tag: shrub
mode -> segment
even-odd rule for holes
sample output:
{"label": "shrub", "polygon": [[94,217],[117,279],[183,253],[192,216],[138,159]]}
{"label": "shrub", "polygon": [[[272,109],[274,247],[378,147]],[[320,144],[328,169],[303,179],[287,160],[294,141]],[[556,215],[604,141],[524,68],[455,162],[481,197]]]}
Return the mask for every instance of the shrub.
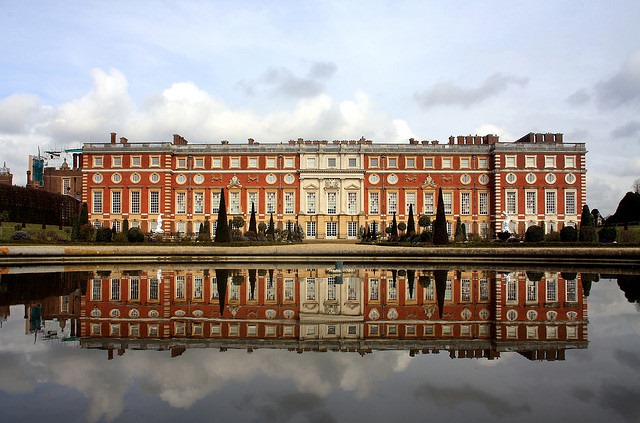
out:
{"label": "shrub", "polygon": [[597,234],[596,233],[596,229],[592,226],[581,226],[579,233],[579,240],[582,242],[594,242],[596,239]]}
{"label": "shrub", "polygon": [[638,242],[637,237],[635,232],[627,229],[622,231],[621,230],[619,237],[619,242],[624,243],[636,243]]}
{"label": "shrub", "polygon": [[128,230],[127,234],[127,238],[129,242],[144,242],[144,235],[141,229],[137,227],[133,227]]}
{"label": "shrub", "polygon": [[570,226],[564,226],[560,232],[560,240],[563,242],[574,242],[578,240],[578,232],[574,227]]}
{"label": "shrub", "polygon": [[544,241],[545,237],[544,230],[541,226],[533,225],[528,228],[525,234],[525,241],[528,242],[539,242]]}
{"label": "shrub", "polygon": [[113,241],[116,242],[122,243],[127,241],[127,236],[125,231],[121,232],[118,232],[113,235]]}
{"label": "shrub", "polygon": [[548,241],[553,242],[557,242],[561,240],[560,233],[556,231],[551,231],[546,235],[545,240]]}
{"label": "shrub", "polygon": [[102,227],[96,230],[96,242],[111,242],[113,237],[113,233],[111,229],[106,227]]}
{"label": "shrub", "polygon": [[17,231],[21,231],[22,229],[22,225],[20,224],[15,224],[14,226],[14,230]]}
{"label": "shrub", "polygon": [[78,235],[78,240],[81,241],[90,241],[92,238],[95,229],[94,228],[91,224],[87,223],[87,224],[80,225]]}
{"label": "shrub", "polygon": [[617,236],[617,232],[615,227],[609,226],[605,227],[604,227],[598,231],[598,238],[600,242],[604,242],[608,243],[616,241]]}
{"label": "shrub", "polygon": [[11,236],[11,240],[16,241],[27,241],[31,239],[30,235],[27,232],[19,230],[20,231],[15,231]]}

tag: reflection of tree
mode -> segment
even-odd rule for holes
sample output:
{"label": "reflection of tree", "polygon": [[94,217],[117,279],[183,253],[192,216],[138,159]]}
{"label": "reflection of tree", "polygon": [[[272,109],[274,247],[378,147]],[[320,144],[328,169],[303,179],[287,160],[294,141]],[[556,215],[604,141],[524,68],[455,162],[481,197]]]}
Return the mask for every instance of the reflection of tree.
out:
{"label": "reflection of tree", "polygon": [[445,297],[446,283],[448,271],[446,270],[434,270],[435,287],[436,291],[437,301],[439,312],[439,316],[441,319],[443,315],[444,299]]}
{"label": "reflection of tree", "polygon": [[631,303],[640,304],[640,276],[636,275],[620,275],[617,279],[617,283],[620,288],[625,294],[625,298]]}
{"label": "reflection of tree", "polygon": [[532,281],[539,281],[544,277],[544,273],[542,272],[526,271],[526,275],[529,280]]}
{"label": "reflection of tree", "polygon": [[586,296],[589,296],[592,283],[593,282],[598,282],[599,280],[599,274],[593,273],[581,273],[581,277],[583,290],[583,294]]}
{"label": "reflection of tree", "polygon": [[250,299],[256,299],[255,293],[256,285],[257,277],[256,279],[257,270],[255,269],[249,269],[248,271],[249,275],[250,295]]}
{"label": "reflection of tree", "polygon": [[229,274],[229,269],[216,269],[217,286],[219,302],[220,306],[220,315],[223,315],[226,296],[226,291]]}
{"label": "reflection of tree", "polygon": [[409,294],[410,298],[413,298],[414,287],[415,281],[415,270],[411,269],[407,269],[407,277]]}

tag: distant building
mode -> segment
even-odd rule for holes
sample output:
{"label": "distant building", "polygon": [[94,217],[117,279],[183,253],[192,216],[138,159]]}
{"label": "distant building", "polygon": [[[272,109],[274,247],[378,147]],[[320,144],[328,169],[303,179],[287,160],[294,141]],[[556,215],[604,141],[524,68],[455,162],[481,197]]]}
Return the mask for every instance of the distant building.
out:
{"label": "distant building", "polygon": [[9,185],[13,185],[13,175],[10,170],[6,165],[5,161],[3,167],[0,168],[0,184]]}
{"label": "distant building", "polygon": [[303,230],[307,239],[356,239],[366,226],[383,234],[394,218],[406,223],[411,206],[415,220],[422,214],[435,218],[438,190],[442,188],[448,231],[452,236],[458,217],[466,227],[466,233],[492,239],[502,227],[505,212],[509,217],[509,230],[522,236],[529,226],[543,224],[547,232],[578,225],[582,207],[586,201],[586,149],[584,143],[564,143],[562,134],[530,133],[514,142],[502,143],[496,135],[450,137],[448,143],[410,139],[408,144],[376,144],[369,140],[327,141],[292,140],[287,143],[259,143],[251,139],[244,146],[223,141],[219,144],[189,144],[181,135],[174,135],[173,142],[130,143],[124,137],[118,142],[113,132],[110,143],[99,144],[89,143],[83,145],[83,200],[89,204],[89,217],[95,226],[120,227],[123,218],[146,231],[153,231],[161,215],[165,233],[195,234],[205,219],[209,219],[215,232],[221,188],[225,194],[229,217],[242,216],[248,225],[252,203],[256,210],[258,223],[268,222],[272,214],[278,228],[289,229],[297,226]]}
{"label": "distant building", "polygon": [[44,189],[44,191],[72,196],[78,199],[82,198],[82,171],[81,148],[61,151],[49,151],[45,152],[46,156],[29,156],[29,167],[30,171],[27,172],[27,186]]}

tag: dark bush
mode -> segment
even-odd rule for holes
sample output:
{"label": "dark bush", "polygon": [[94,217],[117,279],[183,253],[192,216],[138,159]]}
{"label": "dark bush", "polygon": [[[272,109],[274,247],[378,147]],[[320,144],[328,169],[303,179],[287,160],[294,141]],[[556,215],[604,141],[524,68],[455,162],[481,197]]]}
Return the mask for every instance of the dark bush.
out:
{"label": "dark bush", "polygon": [[541,226],[533,225],[528,228],[525,234],[525,241],[528,242],[540,242],[544,241],[545,237],[544,230]]}
{"label": "dark bush", "polygon": [[79,241],[90,241],[92,238],[95,229],[91,224],[87,223],[88,224],[84,224],[79,227],[78,238]]}
{"label": "dark bush", "polygon": [[11,236],[11,240],[16,241],[23,241],[23,240],[27,241],[31,239],[30,235],[27,232],[23,231],[15,231]]}
{"label": "dark bush", "polygon": [[564,226],[562,230],[560,232],[560,238],[562,242],[574,242],[578,240],[578,232],[574,227],[570,226]]}
{"label": "dark bush", "polygon": [[598,231],[598,237],[600,242],[603,242],[608,243],[616,241],[617,237],[617,233],[616,228],[611,226],[606,226],[608,227],[604,227]]}
{"label": "dark bush", "polygon": [[113,233],[111,229],[106,227],[102,227],[96,230],[96,242],[110,242],[112,241]]}
{"label": "dark bush", "polygon": [[137,227],[133,227],[128,230],[127,235],[127,240],[130,242],[144,242],[144,234],[141,229]]}

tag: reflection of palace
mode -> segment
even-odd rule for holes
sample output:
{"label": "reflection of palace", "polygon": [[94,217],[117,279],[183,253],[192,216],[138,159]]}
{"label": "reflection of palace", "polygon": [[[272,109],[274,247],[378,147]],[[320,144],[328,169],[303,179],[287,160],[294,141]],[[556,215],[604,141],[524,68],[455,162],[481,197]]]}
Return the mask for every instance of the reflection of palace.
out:
{"label": "reflection of palace", "polygon": [[340,275],[333,269],[322,268],[233,270],[226,269],[180,270],[161,269],[95,273],[87,285],[86,295],[82,297],[81,334],[83,347],[124,351],[128,349],[171,349],[176,356],[188,348],[240,348],[249,351],[259,348],[273,348],[297,351],[348,351],[363,354],[378,350],[408,350],[410,354],[448,351],[452,357],[497,358],[501,352],[516,351],[530,359],[547,360],[564,359],[565,349],[587,347],[587,303],[581,275],[555,272],[534,273],[524,272],[498,273],[494,271],[346,269]]}

